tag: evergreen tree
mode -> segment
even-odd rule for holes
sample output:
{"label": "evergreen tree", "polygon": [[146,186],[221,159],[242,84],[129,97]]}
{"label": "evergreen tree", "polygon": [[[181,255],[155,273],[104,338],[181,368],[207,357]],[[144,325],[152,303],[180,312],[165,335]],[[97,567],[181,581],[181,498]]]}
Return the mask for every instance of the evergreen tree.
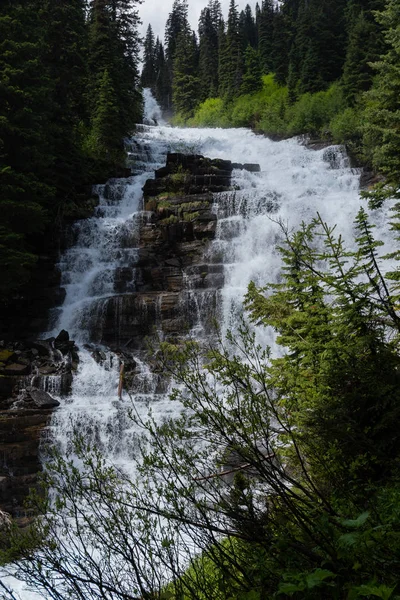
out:
{"label": "evergreen tree", "polygon": [[141,75],[141,83],[142,87],[146,88],[150,88],[154,91],[155,87],[156,77],[156,49],[154,35],[151,25],[148,26],[144,43],[143,63],[143,67]]}
{"label": "evergreen tree", "polygon": [[243,52],[247,50],[248,44],[253,48],[257,48],[258,42],[258,35],[256,22],[249,4],[247,4],[244,10],[240,12],[239,20],[240,36],[241,36]]}
{"label": "evergreen tree", "polygon": [[36,235],[42,233],[48,218],[46,208],[50,206],[53,192],[50,173],[54,158],[52,148],[50,129],[51,99],[52,85],[42,64],[44,49],[37,4],[33,1],[6,3],[0,7],[0,205],[1,216],[0,237],[0,300],[6,300],[27,281],[36,260],[33,244]]}
{"label": "evergreen tree", "polygon": [[174,0],[172,10],[168,17],[165,30],[165,50],[166,58],[169,64],[172,65],[174,59],[177,46],[177,39],[180,33],[186,30],[188,25],[188,0]]}
{"label": "evergreen tree", "polygon": [[171,105],[172,100],[169,94],[171,93],[169,71],[164,52],[164,48],[158,37],[157,37],[155,45],[155,82],[154,93],[156,98],[160,105],[164,110],[168,109]]}
{"label": "evergreen tree", "polygon": [[363,10],[356,1],[352,1],[348,7],[349,35],[346,56],[346,60],[344,65],[342,81],[346,99],[352,105],[362,92],[366,91],[371,87],[374,74],[372,63],[378,60],[380,55],[384,51],[382,29],[376,21],[374,17],[375,11],[382,2],[368,2],[369,6]]}
{"label": "evergreen tree", "polygon": [[[334,81],[340,78],[345,58],[346,31],[345,26],[345,8],[346,0],[339,0],[335,2],[328,0],[301,0],[299,5],[295,22],[295,38],[290,52],[291,72],[291,95],[295,89],[300,93],[315,92],[325,88]],[[292,14],[296,14],[295,9]]]}
{"label": "evergreen tree", "polygon": [[259,91],[262,87],[262,72],[260,62],[260,58],[257,51],[249,45],[246,50],[245,57],[245,70],[240,91],[243,94],[250,94]]}
{"label": "evergreen tree", "polygon": [[201,95],[201,99],[204,100],[209,97],[215,97],[218,92],[218,73],[219,51],[219,28],[221,17],[216,20],[212,13],[212,1],[201,13],[199,21],[199,74]]}
{"label": "evergreen tree", "polygon": [[[167,97],[172,99],[173,89],[173,63],[177,46],[177,40],[180,33],[188,27],[188,5],[187,0],[174,0],[171,12],[168,17],[165,30],[165,56],[169,72],[169,88]],[[171,105],[167,107],[171,109]]]}
{"label": "evergreen tree", "polygon": [[238,93],[240,88],[243,72],[243,60],[239,24],[239,16],[235,0],[230,0],[226,34],[222,38],[220,42],[219,79],[219,92],[221,96],[227,100],[233,99]]}
{"label": "evergreen tree", "polygon": [[123,139],[115,137],[115,131],[120,127],[119,118],[120,118],[116,93],[113,87],[113,83],[107,70],[105,70],[100,84],[95,106],[92,115],[92,126],[88,142],[89,146],[99,159],[107,163],[116,164],[120,164],[123,145]]}
{"label": "evergreen tree", "polygon": [[384,27],[384,35],[387,46],[386,52],[379,61],[374,64],[374,68],[377,74],[375,79],[373,88],[366,95],[367,100],[366,121],[364,129],[364,142],[367,150],[370,154],[374,166],[386,175],[387,194],[400,197],[400,14],[397,0],[389,0],[386,9],[377,15],[379,23]]}
{"label": "evergreen tree", "polygon": [[173,66],[173,103],[175,111],[184,117],[187,118],[192,116],[195,108],[199,101],[199,86],[197,56],[197,46],[195,37],[188,26],[178,35]]}
{"label": "evergreen tree", "polygon": [[[139,20],[136,8],[139,0],[93,0],[91,6],[89,36],[90,101],[92,109],[91,115],[91,125],[93,129],[98,119],[98,108],[100,97],[104,95],[104,73],[109,78],[119,116],[114,123],[114,130],[115,142],[109,154],[114,156],[114,149],[117,144],[121,145],[123,139],[134,127],[141,117],[141,96],[138,91],[139,76],[138,67],[139,38],[137,29]],[[88,147],[95,152],[92,142],[94,138],[93,130],[90,135]]]}
{"label": "evergreen tree", "polygon": [[82,182],[86,176],[84,171],[86,166],[82,153],[81,125],[87,120],[87,107],[85,101],[85,96],[87,81],[87,33],[85,19],[85,0],[45,0],[42,4],[39,14],[42,23],[47,24],[43,29],[43,45],[44,49],[42,64],[51,82],[51,90],[52,108],[50,117],[51,123],[51,135],[55,165],[52,183],[56,188],[57,199],[63,201],[67,196],[76,201]]}
{"label": "evergreen tree", "polygon": [[289,71],[289,58],[291,34],[287,18],[283,10],[279,7],[278,9],[275,9],[273,32],[272,49],[273,73],[274,71],[276,81],[281,85],[286,85]]}
{"label": "evergreen tree", "polygon": [[273,44],[274,18],[274,7],[273,0],[263,0],[262,3],[258,18],[258,29],[259,51],[263,73],[267,74],[272,71],[274,67]]}

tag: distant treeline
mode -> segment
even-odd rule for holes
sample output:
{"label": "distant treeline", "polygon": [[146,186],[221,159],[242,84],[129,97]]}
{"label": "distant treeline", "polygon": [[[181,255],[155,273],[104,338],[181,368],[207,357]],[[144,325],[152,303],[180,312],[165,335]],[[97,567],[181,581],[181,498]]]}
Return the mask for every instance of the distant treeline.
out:
{"label": "distant treeline", "polygon": [[255,14],[249,5],[239,13],[235,0],[231,0],[227,21],[223,18],[220,0],[211,0],[201,13],[197,33],[191,30],[188,19],[188,0],[175,0],[166,24],[165,49],[159,39],[155,39],[150,25],[146,34],[142,84],[152,89],[164,109],[173,111],[175,123],[202,126],[251,126],[270,135],[282,137],[306,133],[348,144],[363,163],[371,165],[386,175],[388,187],[384,194],[396,194],[400,177],[400,110],[400,16],[397,0],[281,0],[278,4],[272,0],[264,0],[255,6]]}
{"label": "distant treeline", "polygon": [[42,234],[49,234],[65,213],[72,212],[90,195],[90,184],[115,172],[118,165],[123,164],[123,138],[131,131],[141,115],[142,101],[138,91],[139,75],[138,62],[139,48],[137,0],[4,0],[0,7],[0,294],[2,302],[9,302],[28,280],[39,253],[46,249]]}

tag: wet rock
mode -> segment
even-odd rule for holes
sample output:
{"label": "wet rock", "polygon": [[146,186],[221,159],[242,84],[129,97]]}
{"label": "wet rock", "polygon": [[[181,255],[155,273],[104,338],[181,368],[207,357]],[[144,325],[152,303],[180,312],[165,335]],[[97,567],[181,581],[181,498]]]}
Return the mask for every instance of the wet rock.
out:
{"label": "wet rock", "polygon": [[12,364],[7,365],[3,368],[2,373],[7,376],[22,376],[27,375],[31,372],[30,364],[25,365],[27,364],[12,363]]}
{"label": "wet rock", "polygon": [[42,340],[38,340],[31,343],[31,346],[38,351],[40,357],[46,357],[51,356],[52,352],[52,347],[49,341]]}
{"label": "wet rock", "polygon": [[53,374],[57,372],[57,367],[53,366],[45,366],[43,367],[39,367],[39,373],[42,375],[49,375]]}
{"label": "wet rock", "polygon": [[70,339],[69,334],[66,330],[61,330],[61,331],[55,339],[55,345],[57,348],[57,345],[64,344],[65,342],[69,342]]}
{"label": "wet rock", "polygon": [[54,408],[60,406],[60,403],[49,394],[41,390],[36,389],[32,388],[28,388],[26,391],[34,403],[37,407],[45,409]]}

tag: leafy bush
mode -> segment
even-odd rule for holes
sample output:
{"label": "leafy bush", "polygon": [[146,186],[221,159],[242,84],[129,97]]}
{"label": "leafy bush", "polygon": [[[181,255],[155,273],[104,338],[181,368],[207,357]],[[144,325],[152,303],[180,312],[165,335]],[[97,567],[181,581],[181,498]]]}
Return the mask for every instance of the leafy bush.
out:
{"label": "leafy bush", "polygon": [[295,135],[303,133],[322,134],[329,133],[329,124],[332,119],[346,107],[341,88],[337,84],[333,84],[327,91],[319,92],[312,94],[308,93],[301,96],[297,102],[288,110],[287,134],[291,135]]}
{"label": "leafy bush", "polygon": [[227,113],[225,104],[221,98],[209,98],[199,106],[194,115],[187,123],[188,125],[196,127],[229,127],[231,124]]}

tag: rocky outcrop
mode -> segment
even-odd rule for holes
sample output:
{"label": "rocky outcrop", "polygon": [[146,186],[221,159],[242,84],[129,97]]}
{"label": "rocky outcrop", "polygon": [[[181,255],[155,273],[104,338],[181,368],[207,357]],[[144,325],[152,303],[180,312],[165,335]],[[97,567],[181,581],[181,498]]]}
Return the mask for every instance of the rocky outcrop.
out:
{"label": "rocky outcrop", "polygon": [[[115,287],[119,295],[106,299],[99,308],[102,315],[101,331],[92,331],[92,339],[116,349],[137,350],[143,343],[143,339],[156,333],[160,337],[174,342],[186,335],[189,329],[195,325],[200,310],[198,303],[199,293],[208,294],[208,304],[214,303],[216,291],[223,286],[223,267],[219,264],[208,264],[204,259],[209,242],[215,237],[217,218],[213,208],[217,193],[232,191],[231,177],[233,169],[246,169],[253,172],[260,171],[260,166],[255,164],[242,165],[219,159],[211,159],[198,155],[171,153],[167,156],[166,165],[155,172],[155,179],[148,179],[144,187],[144,210],[140,227],[138,256],[135,268],[122,270],[116,274]],[[136,289],[135,293],[127,293],[133,281]]]}
{"label": "rocky outcrop", "polygon": [[11,344],[2,344],[0,350],[0,452],[2,459],[0,466],[0,507],[17,519],[23,520],[25,516],[24,501],[31,487],[35,486],[41,467],[39,455],[43,429],[47,426],[52,412],[60,403],[51,395],[68,393],[72,380],[72,374],[78,363],[77,349],[74,342],[69,340],[68,332],[62,331],[56,339],[36,340]]}

